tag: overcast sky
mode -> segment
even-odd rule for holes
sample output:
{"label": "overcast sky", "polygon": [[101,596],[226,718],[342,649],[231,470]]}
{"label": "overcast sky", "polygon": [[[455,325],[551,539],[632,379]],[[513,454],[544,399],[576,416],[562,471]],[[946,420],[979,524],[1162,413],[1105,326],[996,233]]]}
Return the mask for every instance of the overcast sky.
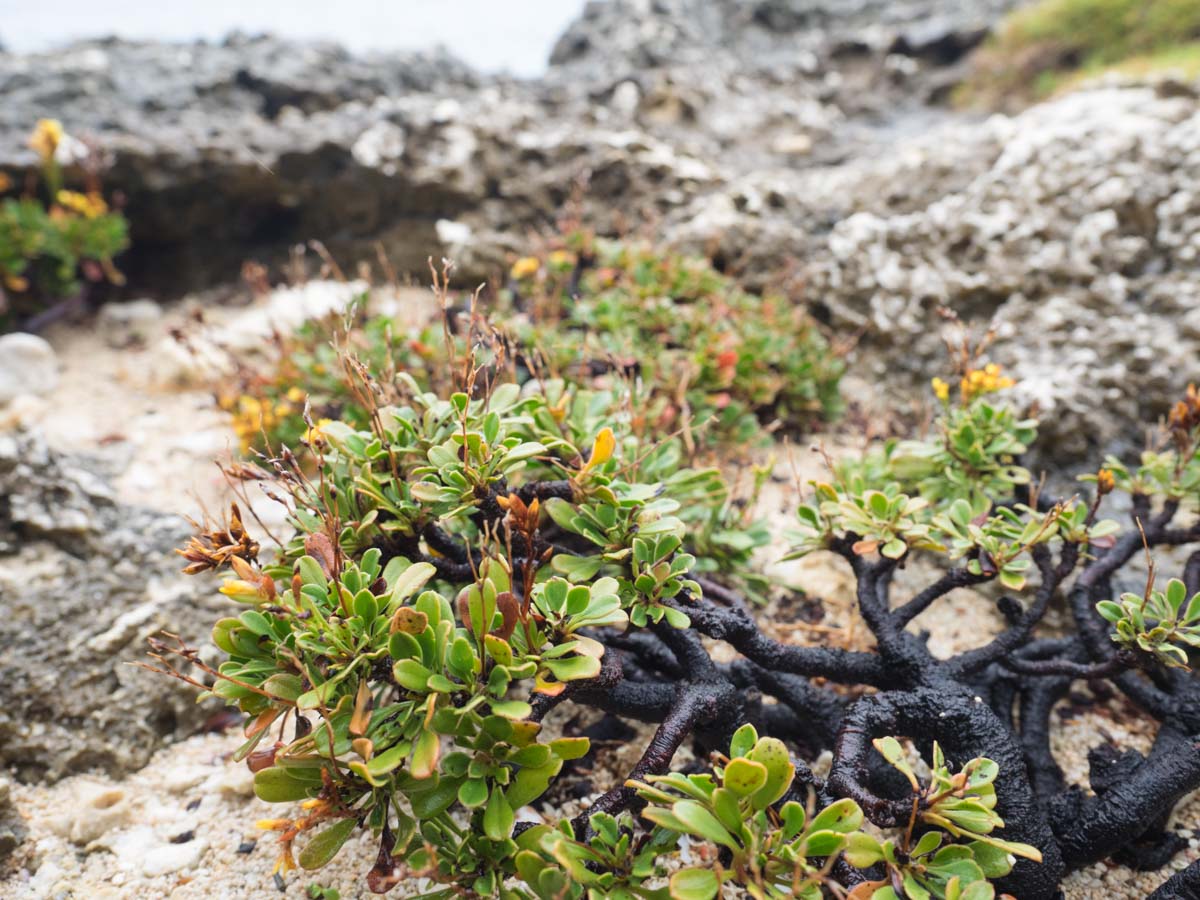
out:
{"label": "overcast sky", "polygon": [[0,42],[13,51],[41,50],[75,38],[116,34],[123,37],[189,40],[197,38],[220,39],[231,30],[270,31],[289,37],[334,39],[354,49],[428,48],[440,43],[479,69],[529,75],[541,73],[555,39],[582,8],[584,0],[289,0],[33,0],[0,0]]}

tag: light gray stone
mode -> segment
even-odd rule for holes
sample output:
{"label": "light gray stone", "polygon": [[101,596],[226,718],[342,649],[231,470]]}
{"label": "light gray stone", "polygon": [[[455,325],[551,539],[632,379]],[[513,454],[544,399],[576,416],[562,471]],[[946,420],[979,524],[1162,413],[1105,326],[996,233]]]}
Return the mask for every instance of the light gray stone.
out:
{"label": "light gray stone", "polygon": [[35,335],[23,333],[14,333],[0,336],[0,406],[24,395],[44,396],[55,389],[59,378],[57,357],[51,345],[44,339]]}
{"label": "light gray stone", "polygon": [[97,328],[109,346],[120,349],[129,347],[145,345],[158,334],[162,318],[162,309],[155,301],[146,299],[123,302],[110,302],[101,307],[97,315]]}

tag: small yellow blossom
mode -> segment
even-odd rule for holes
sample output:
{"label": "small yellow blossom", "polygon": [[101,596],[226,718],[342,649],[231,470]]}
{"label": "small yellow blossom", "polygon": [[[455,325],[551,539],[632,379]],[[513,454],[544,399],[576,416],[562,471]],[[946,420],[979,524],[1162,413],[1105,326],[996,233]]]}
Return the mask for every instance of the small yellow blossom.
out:
{"label": "small yellow blossom", "polygon": [[962,378],[960,385],[963,401],[968,402],[978,396],[998,391],[1005,388],[1011,387],[1015,384],[1014,380],[1001,374],[1002,370],[997,364],[989,363],[981,369],[969,369]]}
{"label": "small yellow blossom", "polygon": [[599,433],[595,439],[589,459],[582,469],[580,474],[585,474],[595,467],[604,464],[612,457],[616,444],[614,435],[610,427],[605,427]]}
{"label": "small yellow blossom", "polygon": [[314,445],[320,442],[324,442],[324,437],[323,428],[328,425],[332,424],[332,420],[328,418],[322,418],[315,425],[305,431],[304,442],[310,445]]}
{"label": "small yellow blossom", "polygon": [[297,865],[292,855],[290,843],[285,849],[281,850],[280,855],[272,872],[272,875],[279,874],[286,874],[296,869]]}
{"label": "small yellow blossom", "polygon": [[52,160],[56,151],[64,136],[64,130],[61,122],[55,119],[40,119],[37,124],[29,139],[29,146],[45,161]]}
{"label": "small yellow blossom", "polygon": [[250,395],[243,395],[238,398],[233,418],[233,430],[240,440],[243,452],[247,451],[264,431],[269,433],[278,422],[274,408],[263,403],[260,399]]}
{"label": "small yellow blossom", "polygon": [[300,404],[305,400],[306,394],[299,386],[292,386],[286,393],[286,398],[293,403]]}
{"label": "small yellow blossom", "polygon": [[540,267],[540,261],[535,257],[524,257],[517,260],[513,265],[510,273],[513,279],[520,280],[530,277],[537,273]]}
{"label": "small yellow blossom", "polygon": [[1115,480],[1112,470],[1105,468],[1101,468],[1097,473],[1096,481],[1098,494],[1103,496],[1112,492],[1115,488]]}
{"label": "small yellow blossom", "polygon": [[96,191],[85,193],[67,190],[59,190],[56,196],[56,200],[59,205],[67,209],[85,216],[86,218],[93,219],[108,212],[108,207],[102,196]]}
{"label": "small yellow blossom", "polygon": [[948,401],[950,388],[948,383],[938,377],[934,377],[931,381],[931,385],[936,397],[940,402],[944,403]]}
{"label": "small yellow blossom", "polygon": [[258,603],[266,599],[262,591],[258,585],[241,579],[228,579],[219,587],[219,592],[237,602],[248,603]]}
{"label": "small yellow blossom", "polygon": [[557,250],[550,253],[548,257],[548,261],[550,265],[556,268],[567,268],[575,264],[575,258],[573,254],[566,250]]}

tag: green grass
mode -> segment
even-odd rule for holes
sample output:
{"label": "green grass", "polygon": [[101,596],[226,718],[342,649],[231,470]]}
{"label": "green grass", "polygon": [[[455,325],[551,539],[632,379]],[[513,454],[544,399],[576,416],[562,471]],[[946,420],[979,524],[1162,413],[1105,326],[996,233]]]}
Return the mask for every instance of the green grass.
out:
{"label": "green grass", "polygon": [[1092,75],[1114,69],[1137,75],[1175,69],[1190,77],[1200,72],[1200,2],[1196,0],[1041,0],[1011,13],[976,58],[975,70],[960,92],[959,99],[968,102],[1018,102],[1043,98]]}

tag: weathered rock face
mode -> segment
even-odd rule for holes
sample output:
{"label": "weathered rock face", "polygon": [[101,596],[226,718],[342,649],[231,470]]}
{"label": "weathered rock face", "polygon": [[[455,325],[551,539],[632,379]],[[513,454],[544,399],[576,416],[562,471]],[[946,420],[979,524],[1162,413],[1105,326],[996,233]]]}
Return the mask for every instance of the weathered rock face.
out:
{"label": "weathered rock face", "polygon": [[[36,118],[54,114],[75,134],[100,146],[112,161],[105,183],[123,194],[132,224],[132,249],[121,261],[133,288],[169,296],[234,278],[247,257],[280,263],[295,244],[320,239],[342,263],[374,258],[381,243],[395,268],[425,276],[427,257],[454,252],[464,279],[490,277],[493,263],[534,229],[550,227],[583,181],[584,214],[601,229],[661,217],[718,183],[761,167],[836,160],[865,143],[905,96],[918,106],[933,82],[920,79],[943,63],[919,48],[947,39],[931,12],[947,7],[948,28],[979,31],[1009,0],[977,0],[963,9],[940,0],[915,1],[868,27],[887,4],[815,2],[622,2],[595,6],[562,38],[550,73],[539,83],[483,78],[445,56],[354,57],[334,47],[237,36],[221,44],[169,45],[105,39],[33,56],[0,55],[0,169],[16,170],[34,163],[24,139]],[[926,35],[904,36],[917,23]]]}
{"label": "weathered rock face", "polygon": [[29,164],[22,140],[33,118],[52,110],[79,134],[90,132],[115,159],[107,182],[127,195],[135,248],[122,263],[134,288],[172,295],[199,285],[232,280],[248,256],[279,264],[294,244],[317,238],[341,261],[374,260],[381,245],[395,268],[425,278],[427,257],[451,256],[465,285],[494,276],[535,230],[551,230],[565,212],[603,233],[646,224],[657,238],[709,252],[756,287],[790,270],[805,299],[840,335],[859,334],[857,372],[902,394],[944,366],[935,308],[943,303],[974,324],[996,319],[1003,339],[994,350],[1042,409],[1044,425],[1059,457],[1138,443],[1138,427],[1192,377],[1196,334],[1196,90],[1125,87],[1080,92],[1013,117],[971,118],[936,104],[960,74],[962,57],[1013,0],[852,0],[616,0],[591,4],[558,43],[546,78],[533,82],[480,77],[447,60],[408,56],[368,59],[261,38],[187,47],[97,41],[41,57],[0,56],[0,168]]}
{"label": "weathered rock face", "polygon": [[551,65],[560,68],[586,67],[597,75],[626,77],[649,68],[711,63],[713,53],[731,55],[758,68],[794,58],[798,49],[821,56],[888,51],[929,58],[941,63],[954,62],[978,43],[1002,14],[1015,5],[1015,0],[967,0],[958,4],[925,0],[750,0],[593,0],[557,43],[551,55]]}
{"label": "weathered rock face", "polygon": [[[23,139],[38,117],[52,115],[66,122],[71,133],[100,147],[111,163],[105,184],[123,194],[132,225],[133,250],[121,261],[131,284],[174,297],[189,289],[235,278],[243,260],[257,256],[282,260],[291,244],[321,238],[351,259],[377,238],[391,233],[419,250],[395,263],[403,267],[435,249],[434,221],[468,203],[457,185],[401,167],[406,133],[389,110],[371,107],[380,97],[425,97],[433,88],[449,93],[474,87],[477,78],[462,64],[444,54],[353,57],[337,46],[287,43],[266,37],[234,37],[221,44],[174,45],[113,40],[84,42],[54,53],[25,56],[0,55],[0,91],[6,99],[0,114],[0,168],[18,169],[35,162]],[[416,134],[438,147],[437,135]]]}
{"label": "weathered rock face", "polygon": [[1031,109],[1015,118],[997,117],[978,127],[949,129],[910,145],[893,160],[855,164],[841,175],[855,200],[806,268],[808,297],[825,308],[839,330],[865,329],[870,339],[863,374],[891,384],[899,374],[925,379],[945,360],[935,309],[942,304],[981,326],[993,320],[999,339],[991,355],[1018,374],[1020,395],[1040,409],[1044,433],[1056,457],[1071,458],[1100,449],[1136,449],[1144,443],[1141,423],[1152,422],[1200,370],[1200,192],[1196,176],[1200,162],[1200,105],[1194,96],[1161,96],[1149,86],[1088,89]]}
{"label": "weathered rock face", "polygon": [[104,480],[86,461],[52,453],[36,435],[0,434],[0,593],[4,598],[0,627],[0,763],[22,780],[48,779],[96,768],[115,774],[143,766],[162,741],[191,733],[213,710],[195,703],[195,689],[127,664],[145,658],[146,637],[166,627],[196,644],[220,612],[209,592],[180,575],[173,550],[190,530],[182,519],[115,504]]}

